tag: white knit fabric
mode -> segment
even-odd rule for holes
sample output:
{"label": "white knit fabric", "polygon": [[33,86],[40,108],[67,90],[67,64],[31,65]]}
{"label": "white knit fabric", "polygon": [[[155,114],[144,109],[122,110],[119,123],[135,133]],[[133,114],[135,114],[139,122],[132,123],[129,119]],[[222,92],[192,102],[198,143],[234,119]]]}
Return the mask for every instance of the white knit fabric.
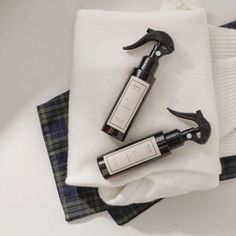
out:
{"label": "white knit fabric", "polygon": [[236,57],[232,58],[214,61],[213,66],[214,75],[214,79],[217,97],[217,104],[219,109],[220,133],[221,138],[226,136],[236,128]]}
{"label": "white knit fabric", "polygon": [[220,59],[235,57],[236,55],[236,34],[235,30],[232,29],[222,28],[214,26],[210,26],[209,29],[211,41],[212,56],[213,60]]}
{"label": "white knit fabric", "polygon": [[[218,176],[220,172],[218,123],[214,92],[214,88],[211,71],[211,63],[206,15],[204,9],[198,9],[193,11],[171,11],[140,13],[93,11],[80,11],[77,17],[74,46],[74,60],[73,79],[71,85],[69,120],[69,151],[67,184],[82,186],[90,186],[99,187],[99,192],[102,198],[109,204],[122,205],[133,203],[144,202],[163,197],[175,196],[192,191],[209,189],[218,186],[219,182]],[[156,75],[157,80],[152,89],[129,133],[124,144],[105,134],[100,130],[117,96],[121,90],[133,67],[137,65],[142,57],[150,51],[150,43],[137,50],[128,53],[121,50],[122,46],[132,43],[142,36],[148,27],[168,32],[174,39],[176,51],[172,54],[161,58],[159,67]],[[180,111],[192,112],[201,109],[206,118],[210,121],[212,128],[212,134],[208,143],[202,146],[189,141],[184,147],[174,150],[170,156],[128,172],[112,180],[104,180],[97,166],[96,161],[97,156],[157,131],[161,130],[165,132],[175,128],[184,129],[189,127],[193,123],[188,123],[169,114],[166,110],[167,106]]]}
{"label": "white knit fabric", "polygon": [[[213,66],[213,74],[216,93],[218,113],[219,117],[220,127],[220,157],[222,157],[236,154],[236,144],[235,146],[236,138],[236,86],[236,30],[232,29],[222,28],[215,26],[209,26],[209,30],[211,50]],[[162,10],[194,10],[200,7],[200,3],[195,0],[164,0],[164,1],[161,7]]]}
{"label": "white knit fabric", "polygon": [[220,139],[220,157],[222,157],[234,155],[236,154],[236,144],[235,146],[236,138],[236,133],[235,129],[229,133],[225,136]]}
{"label": "white knit fabric", "polygon": [[236,88],[236,30],[222,28],[211,26],[209,27],[213,66],[213,73],[214,81],[216,92],[217,104],[219,117],[220,129],[220,157],[222,157],[236,154]]}

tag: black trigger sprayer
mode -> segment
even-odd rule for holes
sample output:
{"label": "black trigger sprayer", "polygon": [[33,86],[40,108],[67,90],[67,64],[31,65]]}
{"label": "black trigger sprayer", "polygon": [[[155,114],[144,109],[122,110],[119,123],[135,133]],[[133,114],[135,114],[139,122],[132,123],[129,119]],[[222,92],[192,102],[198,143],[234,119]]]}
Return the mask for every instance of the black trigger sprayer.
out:
{"label": "black trigger sprayer", "polygon": [[158,67],[159,63],[159,58],[165,55],[172,53],[174,50],[174,45],[173,41],[170,36],[166,33],[161,31],[155,31],[151,29],[148,29],[146,34],[143,37],[133,44],[129,46],[123,47],[124,50],[129,50],[137,48],[141,46],[150,41],[155,41],[155,44],[149,55],[143,57],[138,67],[135,68],[126,83],[114,105],[106,121],[102,128],[102,131],[123,142],[134,119],[142,105],[152,86],[155,80],[154,75]]}
{"label": "black trigger sprayer", "polygon": [[97,159],[98,166],[104,178],[106,179],[132,168],[150,161],[155,160],[162,158],[166,155],[171,153],[171,149],[172,150],[181,146],[188,140],[193,141],[199,144],[205,144],[208,140],[210,136],[211,132],[211,128],[210,124],[204,117],[201,111],[199,110],[195,113],[184,113],[175,111],[167,108],[169,112],[178,117],[185,119],[194,121],[198,126],[194,127],[181,131],[179,129],[175,129],[168,132],[167,133],[159,132],[127,145],[100,156]]}

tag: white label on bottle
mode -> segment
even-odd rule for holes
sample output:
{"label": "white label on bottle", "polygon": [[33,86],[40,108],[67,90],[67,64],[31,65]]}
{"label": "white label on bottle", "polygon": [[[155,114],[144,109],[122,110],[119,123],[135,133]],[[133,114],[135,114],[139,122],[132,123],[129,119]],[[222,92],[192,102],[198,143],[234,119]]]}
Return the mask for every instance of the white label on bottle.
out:
{"label": "white label on bottle", "polygon": [[109,173],[111,175],[141,163],[159,156],[161,155],[160,151],[156,143],[155,138],[153,135],[152,137],[145,139],[141,141],[128,146],[122,149],[120,149],[112,153],[108,154],[103,157],[107,168]]}
{"label": "white label on bottle", "polygon": [[139,106],[143,99],[150,85],[150,84],[138,78],[139,77],[132,76],[129,81],[117,104],[114,109],[107,123],[107,124],[116,129],[124,133],[128,127]]}

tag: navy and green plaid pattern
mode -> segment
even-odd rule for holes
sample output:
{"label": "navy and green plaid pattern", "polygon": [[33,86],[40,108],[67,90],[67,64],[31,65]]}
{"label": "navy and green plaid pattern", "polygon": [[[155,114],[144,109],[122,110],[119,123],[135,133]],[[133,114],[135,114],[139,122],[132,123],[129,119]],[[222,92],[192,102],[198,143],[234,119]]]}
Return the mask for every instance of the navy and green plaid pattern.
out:
{"label": "navy and green plaid pattern", "polygon": [[232,156],[230,156],[221,158],[220,160],[221,162],[222,172],[220,176],[220,179],[221,181],[234,178],[236,177],[236,155]]}
{"label": "navy and green plaid pattern", "polygon": [[[42,131],[48,153],[54,176],[60,200],[65,214],[65,218],[67,221],[71,221],[102,211],[107,210],[117,224],[122,225],[128,222],[141,213],[162,199],[158,199],[149,203],[133,204],[126,206],[110,206],[104,203],[99,196],[97,188],[81,187],[70,186],[65,183],[67,169],[68,147],[68,115],[69,91],[64,93],[37,107]],[[236,177],[236,156],[230,156],[221,158],[222,172],[220,176],[220,180],[225,180]],[[225,25],[222,27],[234,28],[236,29],[236,21]]]}
{"label": "navy and green plaid pattern", "polygon": [[231,22],[221,26],[221,27],[233,29],[236,29],[236,21],[232,21],[234,22]]}

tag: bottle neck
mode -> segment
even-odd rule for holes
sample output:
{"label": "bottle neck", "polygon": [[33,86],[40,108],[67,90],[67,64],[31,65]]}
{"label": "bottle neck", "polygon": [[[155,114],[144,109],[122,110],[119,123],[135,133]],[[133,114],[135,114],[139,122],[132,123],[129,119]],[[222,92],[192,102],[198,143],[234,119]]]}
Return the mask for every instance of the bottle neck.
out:
{"label": "bottle neck", "polygon": [[183,145],[185,141],[185,140],[181,134],[181,131],[177,129],[171,131],[170,132],[164,133],[161,132],[156,134],[155,137],[156,142],[161,153],[162,154],[166,154],[170,152],[170,151]]}
{"label": "bottle neck", "polygon": [[156,44],[153,48],[152,50],[148,56],[144,56],[141,61],[138,67],[138,69],[142,70],[143,71],[148,74],[154,75],[159,65],[159,56],[157,55],[159,44]]}
{"label": "bottle neck", "polygon": [[174,130],[173,130],[164,134],[165,140],[170,150],[177,148],[180,146],[182,146],[184,144],[185,140],[182,135],[180,130],[176,129]]}

